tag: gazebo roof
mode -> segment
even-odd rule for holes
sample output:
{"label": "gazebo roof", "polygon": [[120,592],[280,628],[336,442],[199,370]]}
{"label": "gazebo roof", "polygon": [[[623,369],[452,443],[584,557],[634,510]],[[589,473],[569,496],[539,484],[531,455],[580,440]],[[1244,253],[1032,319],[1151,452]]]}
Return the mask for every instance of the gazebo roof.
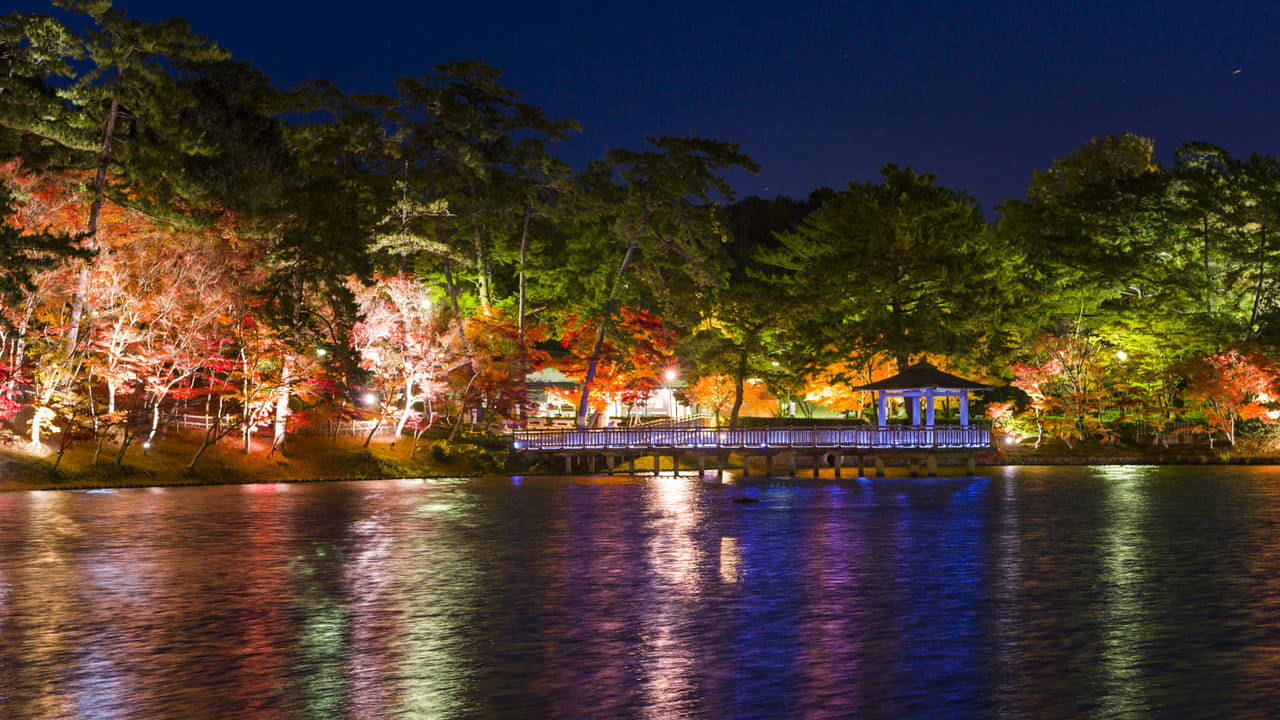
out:
{"label": "gazebo roof", "polygon": [[902,372],[889,378],[852,389],[862,391],[933,389],[952,390],[986,391],[993,390],[993,387],[959,377],[942,371],[926,361],[922,361],[912,365]]}

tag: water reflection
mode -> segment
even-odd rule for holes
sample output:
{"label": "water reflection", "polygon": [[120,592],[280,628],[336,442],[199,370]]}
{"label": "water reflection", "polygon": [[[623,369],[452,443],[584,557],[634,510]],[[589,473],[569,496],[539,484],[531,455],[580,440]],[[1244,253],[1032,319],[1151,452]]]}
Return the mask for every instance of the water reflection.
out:
{"label": "water reflection", "polygon": [[737,486],[708,485],[687,477],[396,482],[0,495],[0,718],[809,717],[1262,717],[1280,703],[1280,492],[1270,469],[1129,468],[1085,469],[1002,469],[990,478],[776,481],[743,479]]}

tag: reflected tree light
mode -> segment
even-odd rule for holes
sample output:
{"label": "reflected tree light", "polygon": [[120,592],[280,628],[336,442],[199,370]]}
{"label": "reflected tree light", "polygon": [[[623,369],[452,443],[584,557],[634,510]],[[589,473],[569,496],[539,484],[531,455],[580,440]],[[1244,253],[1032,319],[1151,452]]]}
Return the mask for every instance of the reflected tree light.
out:
{"label": "reflected tree light", "polygon": [[721,536],[720,541],[719,566],[719,573],[721,581],[727,583],[737,583],[741,578],[741,549],[737,538],[730,536]]}

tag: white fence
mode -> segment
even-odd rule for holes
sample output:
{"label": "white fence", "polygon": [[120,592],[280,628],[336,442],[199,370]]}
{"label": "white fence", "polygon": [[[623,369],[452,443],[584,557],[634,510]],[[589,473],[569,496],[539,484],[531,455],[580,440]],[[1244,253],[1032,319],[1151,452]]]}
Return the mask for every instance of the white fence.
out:
{"label": "white fence", "polygon": [[[303,428],[297,428],[293,431],[303,434],[323,434],[327,436],[350,436],[360,438],[366,437],[375,428],[376,420],[338,422],[335,427],[334,421],[329,421],[325,427],[310,426]],[[180,414],[172,417],[167,423],[168,427],[185,430],[196,430],[203,431],[209,429],[215,421],[216,417],[200,414]],[[395,435],[395,423],[383,422],[377,429],[373,437],[383,438]],[[239,416],[224,416],[221,421],[224,428],[233,425],[238,425],[240,420]]]}

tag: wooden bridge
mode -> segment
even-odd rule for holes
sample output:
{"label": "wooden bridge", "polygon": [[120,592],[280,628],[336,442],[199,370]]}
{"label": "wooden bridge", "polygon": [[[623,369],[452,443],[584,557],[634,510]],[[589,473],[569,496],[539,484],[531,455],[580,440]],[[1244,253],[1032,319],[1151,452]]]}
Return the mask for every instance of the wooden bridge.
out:
{"label": "wooden bridge", "polygon": [[992,448],[990,428],[984,425],[856,425],[858,426],[717,428],[697,427],[661,427],[582,430],[569,429],[519,430],[513,432],[511,439],[513,450],[519,453],[560,455],[564,457],[566,474],[572,473],[574,460],[585,461],[593,473],[596,458],[604,455],[609,473],[613,471],[616,458],[630,461],[633,472],[636,457],[653,456],[655,473],[663,456],[672,456],[672,469],[678,469],[678,456],[687,453],[696,456],[700,472],[704,469],[707,456],[719,458],[718,470],[722,470],[729,453],[742,454],[746,472],[752,456],[764,456],[769,475],[775,457],[789,459],[791,475],[795,474],[796,456],[813,457],[815,477],[820,461],[829,458],[839,475],[844,456],[856,455],[861,476],[867,455],[874,458],[878,477],[884,474],[883,456],[907,456],[915,470],[922,455],[932,474],[936,474],[936,456],[940,453],[963,453],[968,455],[968,467],[973,471],[973,452]]}

